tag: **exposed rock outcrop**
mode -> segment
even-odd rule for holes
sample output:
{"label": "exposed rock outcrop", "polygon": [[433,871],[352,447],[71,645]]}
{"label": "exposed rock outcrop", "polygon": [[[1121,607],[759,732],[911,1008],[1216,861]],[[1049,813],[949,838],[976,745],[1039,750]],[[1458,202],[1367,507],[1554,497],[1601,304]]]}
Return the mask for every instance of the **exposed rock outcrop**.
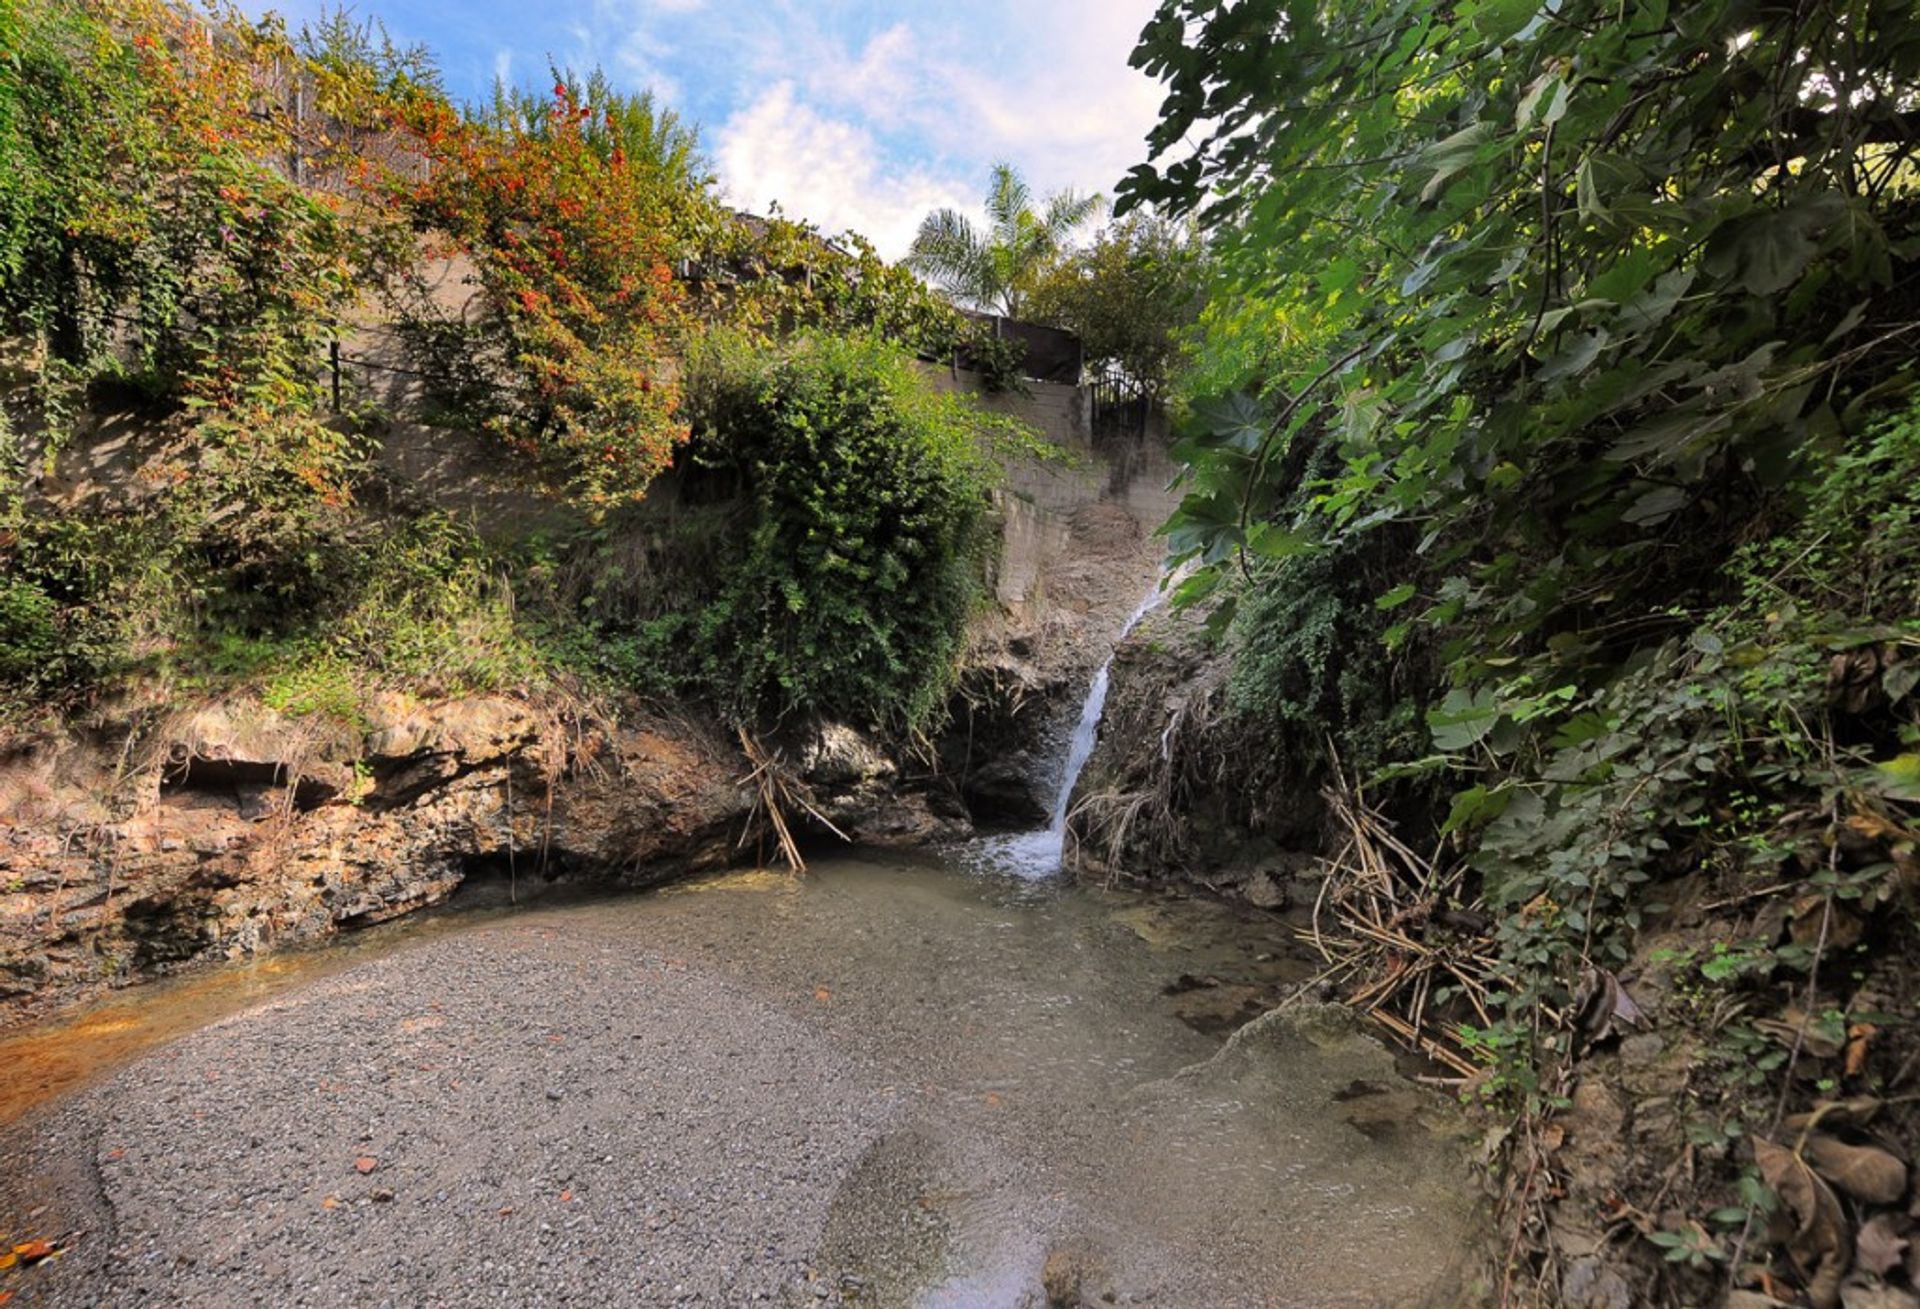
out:
{"label": "exposed rock outcrop", "polygon": [[737,755],[712,734],[685,723],[643,720],[621,725],[565,718],[548,706],[495,696],[423,704],[396,696],[384,701],[363,733],[337,723],[287,718],[251,700],[227,700],[150,723],[16,742],[0,759],[0,1014],[22,1012],[198,961],[237,957],[373,923],[444,901],[478,865],[504,861],[528,879],[579,875],[634,886],[728,859],[751,806]]}
{"label": "exposed rock outcrop", "polygon": [[[1018,500],[1006,504],[1006,545],[996,581],[999,610],[975,624],[970,650],[951,706],[950,725],[937,744],[942,771],[951,778],[973,819],[982,826],[1021,829],[1044,824],[1050,817],[1068,742],[1090,682],[1128,619],[1156,583],[1163,552],[1155,533],[1164,505],[1151,497],[1139,504],[1121,493],[1050,513]],[[1038,515],[1052,524],[1047,530],[1015,531],[1017,523]]]}

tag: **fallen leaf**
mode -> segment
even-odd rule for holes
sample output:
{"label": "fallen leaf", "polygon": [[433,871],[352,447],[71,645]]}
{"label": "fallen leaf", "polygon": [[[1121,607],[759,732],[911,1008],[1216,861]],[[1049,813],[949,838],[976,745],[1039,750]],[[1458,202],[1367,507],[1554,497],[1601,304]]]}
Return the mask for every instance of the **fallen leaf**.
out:
{"label": "fallen leaf", "polygon": [[328,1210],[333,1210],[339,1208],[342,1202],[337,1195],[329,1194],[321,1202],[321,1208]]}
{"label": "fallen leaf", "polygon": [[377,1158],[367,1155],[363,1155],[356,1158],[354,1162],[355,1169],[362,1175],[371,1174],[378,1166]]}
{"label": "fallen leaf", "polygon": [[1765,1183],[1779,1195],[1798,1224],[1787,1242],[1789,1254],[1808,1278],[1807,1293],[1815,1309],[1835,1309],[1839,1302],[1839,1285],[1851,1262],[1853,1251],[1847,1221],[1833,1190],[1795,1153],[1757,1136],[1754,1140],[1754,1156]]}
{"label": "fallen leaf", "polygon": [[1845,820],[1845,825],[1868,840],[1891,841],[1913,839],[1914,834],[1888,819],[1885,815],[1872,811],[1858,811]]}
{"label": "fallen leaf", "polygon": [[1850,1145],[1834,1137],[1816,1134],[1809,1137],[1802,1149],[1802,1155],[1817,1173],[1851,1196],[1871,1204],[1894,1204],[1906,1194],[1908,1176],[1905,1163],[1879,1147],[1868,1145]]}
{"label": "fallen leaf", "polygon": [[1906,1289],[1881,1284],[1849,1283],[1841,1288],[1841,1298],[1844,1309],[1913,1309],[1918,1302]]}
{"label": "fallen leaf", "polygon": [[832,995],[831,989],[823,986],[815,988],[814,997],[816,1001],[823,1004],[830,1002]]}
{"label": "fallen leaf", "polygon": [[11,1302],[15,1297],[16,1292],[8,1290],[6,1291],[0,1291],[0,1306],[4,1306]]}
{"label": "fallen leaf", "polygon": [[1909,1241],[1895,1229],[1893,1217],[1881,1213],[1862,1227],[1856,1239],[1856,1262],[1858,1266],[1878,1276],[1883,1276],[1889,1271],[1904,1264]]}
{"label": "fallen leaf", "polygon": [[1814,1058],[1829,1059],[1841,1054],[1842,1043],[1822,1031],[1820,1025],[1806,1018],[1805,1013],[1796,1006],[1790,1006],[1783,1014],[1781,1019],[1758,1019],[1753,1022],[1754,1027],[1772,1037],[1790,1050],[1798,1043],[1803,1053]]}
{"label": "fallen leaf", "polygon": [[33,1263],[47,1258],[54,1254],[57,1248],[53,1242],[42,1239],[38,1239],[16,1244],[11,1251],[21,1263]]}
{"label": "fallen leaf", "polygon": [[1003,1098],[998,1092],[988,1092],[985,1096],[985,1102],[988,1108],[999,1108],[1003,1103]]}
{"label": "fallen leaf", "polygon": [[1859,1023],[1849,1028],[1849,1038],[1845,1052],[1844,1075],[1850,1078],[1858,1078],[1864,1071],[1871,1044],[1879,1029],[1871,1024]]}
{"label": "fallen leaf", "polygon": [[1864,933],[1864,922],[1860,917],[1836,903],[1829,909],[1825,907],[1825,896],[1812,893],[1794,904],[1790,935],[1795,943],[1811,948],[1821,939],[1823,922],[1825,926],[1825,946],[1827,950],[1846,949],[1859,942]]}
{"label": "fallen leaf", "polygon": [[569,1190],[563,1190],[560,1194],[559,1198],[561,1203],[570,1203],[573,1199],[573,1193]]}
{"label": "fallen leaf", "polygon": [[18,1257],[8,1250],[0,1253],[0,1271],[6,1271],[11,1269],[18,1263]]}

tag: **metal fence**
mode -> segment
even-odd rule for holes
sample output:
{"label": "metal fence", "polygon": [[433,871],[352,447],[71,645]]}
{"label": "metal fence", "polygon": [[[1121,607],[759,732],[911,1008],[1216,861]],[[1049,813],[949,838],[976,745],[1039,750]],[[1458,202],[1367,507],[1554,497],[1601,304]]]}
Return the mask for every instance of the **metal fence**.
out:
{"label": "metal fence", "polygon": [[1134,378],[1116,366],[1110,364],[1088,379],[1089,421],[1095,437],[1139,437],[1145,434],[1156,402],[1151,394]]}

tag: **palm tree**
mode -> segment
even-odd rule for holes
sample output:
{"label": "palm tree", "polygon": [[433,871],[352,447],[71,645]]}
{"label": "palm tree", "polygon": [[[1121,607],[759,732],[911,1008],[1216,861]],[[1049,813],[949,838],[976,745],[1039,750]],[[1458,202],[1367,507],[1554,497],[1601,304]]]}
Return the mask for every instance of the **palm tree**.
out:
{"label": "palm tree", "polygon": [[1024,298],[1039,274],[1062,252],[1070,235],[1105,203],[1100,195],[1081,196],[1070,190],[1051,194],[1037,213],[1030,187],[1009,163],[994,165],[986,205],[989,224],[983,232],[965,215],[951,208],[934,211],[924,218],[904,263],[911,269],[937,283],[952,296],[979,308],[1017,318]]}

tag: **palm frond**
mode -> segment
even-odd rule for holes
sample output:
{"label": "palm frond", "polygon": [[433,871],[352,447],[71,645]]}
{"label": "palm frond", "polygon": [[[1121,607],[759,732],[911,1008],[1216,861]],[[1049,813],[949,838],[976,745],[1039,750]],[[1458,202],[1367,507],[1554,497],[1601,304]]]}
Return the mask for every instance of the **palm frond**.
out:
{"label": "palm frond", "polygon": [[912,271],[937,283],[951,295],[980,305],[994,298],[995,271],[990,243],[966,216],[951,208],[934,211],[924,218],[903,263]]}
{"label": "palm frond", "polygon": [[1070,190],[1057,193],[1049,198],[1044,216],[1041,221],[1056,248],[1064,244],[1073,231],[1104,208],[1105,197],[1097,193],[1083,196]]}
{"label": "palm frond", "polygon": [[991,174],[986,206],[990,221],[997,234],[1015,227],[1021,215],[1031,212],[1032,199],[1030,188],[1016,169],[1010,163],[1002,162],[994,165]]}

